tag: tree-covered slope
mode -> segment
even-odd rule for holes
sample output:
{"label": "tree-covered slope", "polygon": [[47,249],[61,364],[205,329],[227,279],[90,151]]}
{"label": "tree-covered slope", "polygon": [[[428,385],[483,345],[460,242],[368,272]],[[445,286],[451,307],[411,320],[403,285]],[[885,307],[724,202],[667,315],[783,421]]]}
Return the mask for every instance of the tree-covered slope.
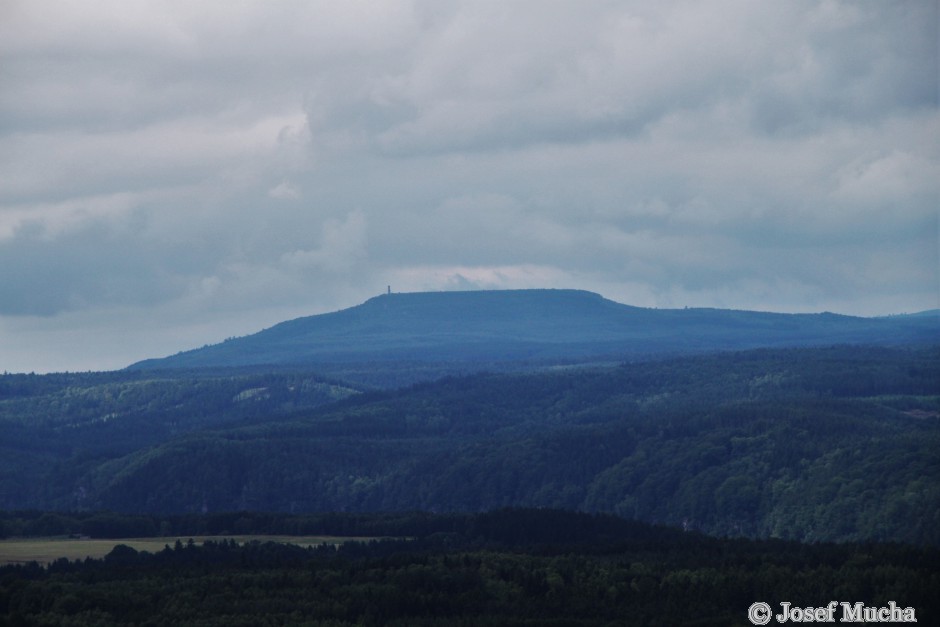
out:
{"label": "tree-covered slope", "polygon": [[499,362],[526,360],[563,360],[747,348],[765,346],[814,345],[843,343],[892,344],[940,340],[939,316],[901,316],[890,318],[861,318],[831,314],[783,314],[710,309],[647,309],[619,304],[589,292],[574,290],[508,290],[492,291],[385,294],[346,310],[287,321],[255,334],[160,359],[147,360],[131,366],[138,369],[275,364],[331,364],[362,361]]}
{"label": "tree-covered slope", "polygon": [[761,350],[646,361],[605,368],[454,378],[393,392],[373,393],[284,417],[256,416],[236,427],[195,432],[129,454],[70,470],[72,461],[61,462],[43,507],[92,507],[134,512],[178,512],[207,510],[354,511],[395,510],[476,511],[511,505],[602,511],[724,535],[772,536],[812,541],[874,539],[940,544],[940,352],[936,349],[841,347]]}
{"label": "tree-covered slope", "polygon": [[359,393],[353,388],[304,372],[258,372],[239,370],[210,371],[201,369],[198,373],[184,371],[153,373],[145,372],[62,373],[45,375],[9,374],[0,376],[0,508],[62,505],[63,490],[70,491],[69,506],[80,506],[84,497],[81,487],[71,486],[74,477],[110,460],[162,443],[183,433],[255,417],[269,418],[299,409],[315,407]]}

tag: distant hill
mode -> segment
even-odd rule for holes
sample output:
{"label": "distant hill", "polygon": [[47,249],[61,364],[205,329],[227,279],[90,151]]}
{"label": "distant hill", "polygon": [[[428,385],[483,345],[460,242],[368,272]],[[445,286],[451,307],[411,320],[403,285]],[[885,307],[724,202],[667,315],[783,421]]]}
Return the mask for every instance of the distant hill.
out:
{"label": "distant hill", "polygon": [[786,314],[716,309],[649,309],[620,304],[591,292],[576,290],[507,290],[483,291],[384,294],[349,309],[291,320],[248,336],[159,359],[150,359],[133,364],[130,369],[191,368],[260,365],[301,365],[375,362],[490,362],[582,360],[594,358],[622,359],[629,356],[770,347],[854,344],[897,345],[940,341],[940,316],[930,314],[869,318],[831,314]]}

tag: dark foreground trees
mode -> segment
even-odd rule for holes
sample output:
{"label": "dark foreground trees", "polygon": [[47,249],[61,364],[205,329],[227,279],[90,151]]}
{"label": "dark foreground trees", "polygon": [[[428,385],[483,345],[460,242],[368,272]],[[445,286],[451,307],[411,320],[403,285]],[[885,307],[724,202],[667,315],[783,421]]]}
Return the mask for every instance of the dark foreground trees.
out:
{"label": "dark foreground trees", "polygon": [[0,625],[440,625],[748,625],[746,610],[755,601],[819,607],[835,600],[881,607],[893,600],[899,607],[914,607],[919,624],[936,624],[940,611],[935,592],[940,586],[940,550],[888,544],[806,545],[788,542],[719,539],[602,516],[543,510],[504,510],[480,515],[413,516],[414,529],[423,532],[410,538],[304,548],[261,541],[242,545],[223,539],[200,546],[183,540],[152,555],[119,544],[104,560],[0,568]]}

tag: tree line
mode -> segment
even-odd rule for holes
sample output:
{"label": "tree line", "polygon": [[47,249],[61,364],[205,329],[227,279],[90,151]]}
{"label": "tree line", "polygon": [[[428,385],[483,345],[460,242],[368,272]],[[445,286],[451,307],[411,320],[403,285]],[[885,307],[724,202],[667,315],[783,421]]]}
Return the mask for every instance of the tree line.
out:
{"label": "tree line", "polygon": [[[240,545],[223,537],[200,545],[182,538],[155,553],[140,552],[120,543],[103,560],[57,561],[44,568],[35,564],[0,567],[0,625],[195,624],[212,625],[428,625],[445,623],[461,625],[747,625],[747,606],[758,600],[820,606],[834,599],[915,608],[920,623],[932,624],[940,615],[940,605],[935,594],[940,578],[938,549],[886,544],[815,544],[716,538],[599,515],[550,510],[510,509],[478,514],[351,516],[344,521],[360,531],[390,525],[414,532],[408,538],[303,547],[257,541]],[[293,517],[268,515],[285,523]]]}

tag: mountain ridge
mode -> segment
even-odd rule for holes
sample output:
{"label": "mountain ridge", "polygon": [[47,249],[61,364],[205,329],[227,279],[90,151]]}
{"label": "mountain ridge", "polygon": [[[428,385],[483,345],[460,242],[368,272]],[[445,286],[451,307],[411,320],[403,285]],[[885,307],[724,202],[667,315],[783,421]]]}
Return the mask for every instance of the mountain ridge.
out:
{"label": "mountain ridge", "polygon": [[304,364],[357,361],[454,361],[458,362],[581,359],[605,356],[619,358],[637,354],[672,353],[779,346],[819,345],[844,343],[901,344],[940,340],[940,328],[933,316],[916,314],[883,318],[864,318],[831,313],[795,314],[707,308],[652,309],[618,303],[593,292],[570,289],[530,289],[395,293],[381,294],[347,309],[284,321],[256,333],[166,357],[144,360],[128,366],[132,369]]}

